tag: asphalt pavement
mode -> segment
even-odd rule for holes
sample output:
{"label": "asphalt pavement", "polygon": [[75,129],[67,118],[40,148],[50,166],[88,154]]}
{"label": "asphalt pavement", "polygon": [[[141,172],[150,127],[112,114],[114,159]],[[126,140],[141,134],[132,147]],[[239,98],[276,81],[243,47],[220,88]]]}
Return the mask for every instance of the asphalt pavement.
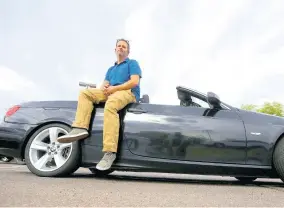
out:
{"label": "asphalt pavement", "polygon": [[119,172],[114,172],[106,178],[97,178],[92,176],[91,172],[87,169],[79,169],[74,175],[64,178],[48,178],[38,177],[29,172],[25,165],[10,164],[0,163],[0,185],[1,189],[0,198],[0,206],[57,206],[128,206],[134,207],[151,206],[210,206],[263,206],[284,207],[284,184],[281,180],[259,179],[252,183],[246,185],[239,183],[236,179],[229,177],[218,177],[177,174],[145,173]]}

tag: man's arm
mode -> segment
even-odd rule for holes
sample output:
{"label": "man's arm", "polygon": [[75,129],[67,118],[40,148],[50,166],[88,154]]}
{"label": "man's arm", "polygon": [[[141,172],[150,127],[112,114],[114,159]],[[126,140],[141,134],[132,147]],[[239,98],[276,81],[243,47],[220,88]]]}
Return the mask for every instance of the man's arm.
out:
{"label": "man's arm", "polygon": [[100,89],[104,89],[104,87],[109,85],[109,81],[108,80],[104,80],[100,88]]}
{"label": "man's arm", "polygon": [[116,86],[117,88],[117,90],[128,90],[133,88],[137,86],[139,82],[140,78],[140,75],[131,75],[131,76],[130,80],[126,82],[123,84]]}
{"label": "man's arm", "polygon": [[113,67],[110,67],[107,71],[106,76],[105,74],[105,78],[100,88],[101,89],[103,90],[105,86],[109,86],[110,74],[111,68]]}
{"label": "man's arm", "polygon": [[137,61],[135,60],[131,60],[131,62],[129,64],[130,80],[122,84],[117,86],[117,90],[127,90],[131,89],[135,87],[139,84],[140,78],[142,77],[141,73],[141,69]]}

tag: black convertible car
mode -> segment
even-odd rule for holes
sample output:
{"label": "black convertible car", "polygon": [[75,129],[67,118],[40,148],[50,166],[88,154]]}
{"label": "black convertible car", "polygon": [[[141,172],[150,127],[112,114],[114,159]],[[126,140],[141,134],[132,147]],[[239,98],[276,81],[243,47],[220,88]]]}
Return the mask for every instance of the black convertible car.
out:
{"label": "black convertible car", "polygon": [[3,121],[0,126],[0,155],[25,159],[26,164],[30,171],[39,176],[62,176],[71,174],[81,167],[89,168],[92,173],[98,175],[108,174],[115,170],[177,173],[211,175],[228,176],[234,177],[241,181],[249,182],[259,178],[279,178],[284,180],[284,119],[280,117],[247,111],[236,108],[222,102],[216,94],[209,91],[206,95],[191,89],[177,86],[177,98],[181,102],[176,105],[169,105],[151,104],[146,96],[137,103],[130,104],[119,112],[120,120],[120,134],[118,156],[111,170],[100,172],[95,167],[103,155],[102,150],[103,109],[105,104],[94,105],[97,109],[93,112],[89,138],[82,141],[65,144],[59,144],[56,138],[67,133],[74,118],[77,105],[77,101],[54,101],[30,102],[17,105],[8,110]]}

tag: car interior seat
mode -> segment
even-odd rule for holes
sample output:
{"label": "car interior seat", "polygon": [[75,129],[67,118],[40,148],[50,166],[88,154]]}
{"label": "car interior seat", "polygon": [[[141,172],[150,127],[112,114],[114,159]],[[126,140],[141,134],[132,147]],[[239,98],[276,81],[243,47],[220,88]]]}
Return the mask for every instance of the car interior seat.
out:
{"label": "car interior seat", "polygon": [[183,106],[190,106],[192,102],[192,100],[190,96],[185,94],[184,98],[180,101],[180,105]]}
{"label": "car interior seat", "polygon": [[179,94],[178,92],[178,96],[180,100],[180,104],[181,106],[185,106],[188,107],[186,106],[197,107],[201,107],[200,105],[194,102],[193,102],[191,97],[188,93],[184,92],[180,92]]}

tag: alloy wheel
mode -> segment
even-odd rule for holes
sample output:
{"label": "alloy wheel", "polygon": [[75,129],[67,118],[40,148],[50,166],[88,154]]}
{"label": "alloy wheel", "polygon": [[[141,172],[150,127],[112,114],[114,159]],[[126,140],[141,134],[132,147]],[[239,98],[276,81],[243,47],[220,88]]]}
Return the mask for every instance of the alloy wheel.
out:
{"label": "alloy wheel", "polygon": [[29,152],[29,156],[31,163],[37,170],[45,172],[52,171],[56,170],[64,165],[68,160],[71,154],[72,150],[72,143],[66,143],[62,144],[57,142],[57,138],[68,133],[66,130],[60,127],[50,127],[40,132],[33,140],[30,147]]}

